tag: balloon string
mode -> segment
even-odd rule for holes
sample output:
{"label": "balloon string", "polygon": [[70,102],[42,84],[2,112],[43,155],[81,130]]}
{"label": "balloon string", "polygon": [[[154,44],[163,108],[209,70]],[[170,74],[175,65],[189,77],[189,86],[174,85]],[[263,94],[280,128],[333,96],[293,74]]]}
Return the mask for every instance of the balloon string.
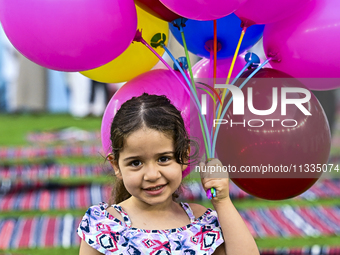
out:
{"label": "balloon string", "polygon": [[[170,57],[172,59],[176,66],[179,70],[188,84],[190,89],[192,93],[189,94],[192,100],[195,104],[196,108],[198,111],[199,120],[200,120],[201,129],[205,145],[206,152],[210,157],[211,145],[211,139],[206,139],[209,134],[209,130],[205,119],[202,114],[202,111],[200,103],[197,97],[197,93],[193,91],[193,87],[190,84],[190,82],[187,76],[184,72],[182,68],[166,46],[163,43],[161,46],[163,47],[166,52]],[[194,98],[191,97],[193,96]]]}
{"label": "balloon string", "polygon": [[206,92],[208,95],[209,93],[210,98],[211,97],[215,104],[216,104],[216,101],[214,97],[211,93],[211,92],[206,89],[199,87],[197,87],[197,88],[202,90]]}
{"label": "balloon string", "polygon": [[[197,96],[197,92],[194,80],[191,63],[189,56],[188,50],[184,33],[182,24],[179,28],[181,35],[184,49],[188,64],[188,67],[192,84],[194,91],[195,96]],[[207,134],[207,138],[209,138],[209,131],[208,127],[206,123],[206,119],[202,117],[202,119],[205,126],[205,131]],[[210,158],[211,146],[211,141],[212,140],[208,139],[209,151],[206,152],[208,158]],[[203,134],[203,131],[202,132]]]}
{"label": "balloon string", "polygon": [[217,70],[217,20],[214,20],[214,48],[213,46],[214,50],[214,75],[213,73],[214,81],[214,86],[216,82],[216,80],[217,74],[216,76]]}
{"label": "balloon string", "polygon": [[[211,78],[209,77],[214,77],[214,67],[213,60],[214,62],[213,57],[213,51],[210,50],[210,54],[209,69],[209,76],[207,77]],[[210,84],[210,80],[209,78],[209,82]],[[213,86],[214,88],[214,83]]]}
{"label": "balloon string", "polygon": [[[234,84],[237,80],[247,68],[251,65],[253,64],[251,62],[247,62],[245,66],[243,68],[234,79],[231,84]],[[220,107],[224,107],[223,106],[222,104],[218,104],[218,111]],[[217,111],[216,114],[215,118],[217,119],[218,118]],[[226,98],[227,93],[225,96]]]}
{"label": "balloon string", "polygon": [[169,65],[155,50],[142,38],[140,39],[139,39],[141,43],[143,43],[152,53],[156,55],[159,59],[172,73],[178,80],[182,85],[188,94],[190,95],[190,93],[187,87],[183,82],[178,76],[175,72]]}
{"label": "balloon string", "polygon": [[[214,20],[213,22],[214,28],[214,32],[213,47],[214,59],[213,76],[213,87],[215,87],[216,82],[216,78],[217,60],[217,20]],[[216,105],[215,103],[213,109],[213,114],[212,114],[214,117],[216,110]],[[214,135],[215,131],[215,127],[213,127],[212,130],[212,138]],[[214,96],[215,98],[215,95]],[[216,99],[215,100],[216,102]]]}
{"label": "balloon string", "polygon": [[[247,27],[244,26],[241,33],[236,49],[234,55],[229,71],[228,76],[226,82],[226,84],[230,84],[229,83],[231,76],[236,60],[236,59],[238,55],[241,44],[243,40],[243,38],[245,34]],[[224,100],[227,90],[225,89],[224,88],[222,97],[223,99],[222,103],[224,103]],[[220,118],[222,107],[219,110],[218,114],[218,118]]]}
{"label": "balloon string", "polygon": [[[242,89],[249,80],[265,65],[273,58],[269,58],[265,61],[254,70],[244,81],[239,87],[239,89]],[[211,155],[213,155],[215,154],[215,150],[217,137],[219,131],[220,125],[217,125],[217,126],[213,141],[212,151]],[[223,119],[230,105],[233,100],[233,97],[231,97],[223,110],[222,115],[222,119]],[[237,79],[235,78],[231,84],[232,85],[235,83]],[[249,65],[249,62],[248,63]]]}
{"label": "balloon string", "polygon": [[190,60],[188,51],[186,42],[184,33],[183,28],[184,27],[180,26],[180,31],[183,43],[183,46],[185,51],[186,59],[187,57],[188,68],[190,75],[191,80],[193,88],[194,88],[195,93],[197,93],[195,84],[192,70],[191,62]]}

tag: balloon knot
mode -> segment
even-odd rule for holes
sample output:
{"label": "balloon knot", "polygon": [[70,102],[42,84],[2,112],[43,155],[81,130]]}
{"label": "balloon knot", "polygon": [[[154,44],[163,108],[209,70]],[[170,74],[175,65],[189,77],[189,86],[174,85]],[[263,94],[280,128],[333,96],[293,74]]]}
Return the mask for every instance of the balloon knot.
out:
{"label": "balloon knot", "polygon": [[144,40],[142,36],[142,30],[139,30],[137,29],[135,36],[133,40],[133,41],[138,42],[142,42]]}
{"label": "balloon knot", "polygon": [[274,61],[281,62],[281,55],[279,53],[269,52],[268,54],[268,58],[270,61]]}
{"label": "balloon knot", "polygon": [[178,28],[181,33],[183,31],[183,27],[187,26],[185,24],[188,19],[186,18],[178,18],[171,22],[172,23],[174,27]]}
{"label": "balloon knot", "polygon": [[156,34],[152,37],[150,45],[154,48],[156,48],[160,46],[161,46],[161,47],[165,45],[166,37],[167,36],[163,33],[158,33]]}
{"label": "balloon knot", "polygon": [[[212,40],[208,40],[207,42],[206,40],[204,47],[208,52],[212,53],[214,50],[214,41]],[[217,52],[219,52],[222,48],[222,46],[220,42],[218,40],[217,43]]]}
{"label": "balloon knot", "polygon": [[[188,70],[188,63],[186,57],[180,57],[175,61],[177,61],[180,67],[184,70]],[[173,66],[176,71],[180,71],[179,70],[176,64],[174,62],[174,66]]]}
{"label": "balloon knot", "polygon": [[260,59],[256,54],[252,52],[248,52],[245,56],[244,58],[247,63],[250,63],[250,67],[249,65],[248,69],[255,68],[260,64]]}

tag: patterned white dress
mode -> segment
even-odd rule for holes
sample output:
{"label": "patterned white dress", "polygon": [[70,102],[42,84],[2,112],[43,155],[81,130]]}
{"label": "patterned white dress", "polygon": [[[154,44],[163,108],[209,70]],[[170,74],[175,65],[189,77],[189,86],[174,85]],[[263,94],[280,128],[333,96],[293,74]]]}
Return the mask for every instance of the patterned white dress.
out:
{"label": "patterned white dress", "polygon": [[222,232],[218,220],[216,211],[209,208],[202,216],[196,219],[195,218],[191,209],[187,203],[180,203],[190,218],[191,223],[185,226],[178,228],[162,230],[146,230],[131,227],[131,222],[126,212],[118,205],[111,205],[123,216],[124,222],[119,220],[107,212],[106,208],[109,206],[105,203],[90,207],[84,216],[77,230],[79,236],[84,240],[92,247],[104,254],[131,255],[142,255],[146,254],[157,255],[166,255],[170,254],[183,255],[208,255],[213,253],[217,247],[224,242]]}

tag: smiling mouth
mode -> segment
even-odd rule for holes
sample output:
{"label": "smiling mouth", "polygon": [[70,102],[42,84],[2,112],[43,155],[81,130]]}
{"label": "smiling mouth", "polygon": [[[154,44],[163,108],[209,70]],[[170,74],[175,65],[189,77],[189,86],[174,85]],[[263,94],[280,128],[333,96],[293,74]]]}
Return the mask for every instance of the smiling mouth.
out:
{"label": "smiling mouth", "polygon": [[165,186],[167,185],[165,184],[166,185],[162,185],[151,188],[143,189],[146,190],[153,191],[158,190],[164,187]]}

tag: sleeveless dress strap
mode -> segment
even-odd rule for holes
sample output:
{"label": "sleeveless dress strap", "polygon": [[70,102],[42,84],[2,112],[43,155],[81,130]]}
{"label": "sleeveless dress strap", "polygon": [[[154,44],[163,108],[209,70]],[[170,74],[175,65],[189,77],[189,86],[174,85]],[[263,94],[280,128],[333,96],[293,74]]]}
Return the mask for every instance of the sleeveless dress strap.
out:
{"label": "sleeveless dress strap", "polygon": [[195,221],[195,217],[192,210],[189,205],[190,204],[181,202],[181,205],[186,212],[188,216],[190,219],[191,223]]}
{"label": "sleeveless dress strap", "polygon": [[115,204],[113,205],[112,205],[121,215],[123,219],[125,224],[127,225],[125,226],[131,227],[131,221],[128,215],[122,208],[122,207],[116,204]]}

